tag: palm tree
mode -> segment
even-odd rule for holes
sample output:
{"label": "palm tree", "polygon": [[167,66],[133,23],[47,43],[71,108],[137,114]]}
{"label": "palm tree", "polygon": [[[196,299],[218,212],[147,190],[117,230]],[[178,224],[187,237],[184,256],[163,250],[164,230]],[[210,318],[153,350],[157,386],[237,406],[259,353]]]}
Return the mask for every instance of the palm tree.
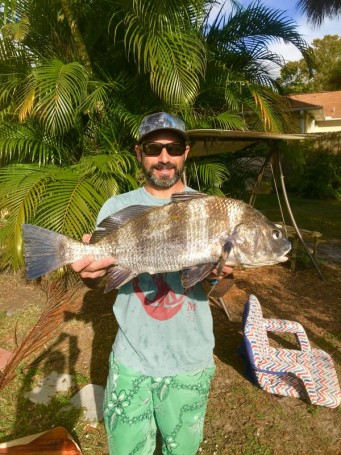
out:
{"label": "palm tree", "polygon": [[[245,129],[252,125],[243,111],[255,112],[264,129],[281,129],[282,120],[278,120],[278,96],[267,66],[260,62],[280,63],[277,56],[270,54],[265,47],[268,40],[282,38],[293,43],[304,53],[307,49],[291,21],[256,4],[246,9],[239,7],[226,19],[221,12],[211,26],[208,17],[213,2],[200,0],[138,0],[131,2],[116,0],[59,0],[7,0],[1,13],[0,73],[0,222],[3,226],[0,231],[1,266],[22,266],[21,227],[22,222],[32,222],[77,238],[93,229],[98,209],[108,196],[136,187],[138,183],[137,165],[131,149],[141,118],[147,113],[165,109],[184,118],[189,128],[204,126]],[[201,178],[201,187],[208,191],[218,191],[217,184],[227,178],[227,171],[218,160],[214,163],[189,163],[193,185]]]}
{"label": "palm tree", "polygon": [[228,17],[223,16],[221,9],[211,24],[206,20],[203,24],[203,31],[207,48],[208,61],[207,68],[196,103],[204,111],[208,112],[214,107],[216,125],[231,117],[231,111],[238,115],[242,114],[245,128],[257,130],[279,131],[288,130],[287,107],[284,100],[279,94],[279,88],[274,76],[276,70],[284,63],[280,56],[269,51],[269,44],[277,42],[281,39],[296,46],[311,65],[309,48],[297,32],[297,27],[293,21],[284,15],[283,11],[270,9],[256,2],[245,8],[237,4],[232,9]]}
{"label": "palm tree", "polygon": [[312,23],[318,26],[321,24],[326,17],[333,18],[341,13],[341,0],[297,0],[297,6],[308,18]]}
{"label": "palm tree", "polygon": [[[151,2],[147,8],[143,1],[128,5],[118,1],[77,2],[77,9],[71,0],[56,1],[7,1],[2,14],[2,37],[0,50],[1,76],[0,178],[2,189],[0,193],[0,210],[5,222],[0,235],[3,266],[13,265],[17,267],[21,265],[21,223],[34,222],[78,238],[82,233],[93,229],[96,214],[106,198],[113,194],[136,187],[136,162],[129,148],[144,113],[171,104],[181,106],[193,99],[205,66],[204,45],[196,30],[188,26],[201,3],[194,1],[186,11],[187,1],[177,2],[177,9],[171,1],[158,6]],[[182,64],[186,54],[186,65]],[[163,67],[170,67],[166,73]]]}

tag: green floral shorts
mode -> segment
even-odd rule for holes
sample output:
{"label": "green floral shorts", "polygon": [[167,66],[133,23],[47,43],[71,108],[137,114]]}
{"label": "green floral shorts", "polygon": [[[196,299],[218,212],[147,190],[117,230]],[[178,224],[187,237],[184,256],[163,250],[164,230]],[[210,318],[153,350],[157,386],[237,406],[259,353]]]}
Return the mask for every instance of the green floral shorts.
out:
{"label": "green floral shorts", "polygon": [[110,455],[153,455],[156,444],[156,430],[158,429],[162,438],[162,453],[177,455],[194,455],[197,451],[203,438],[203,427],[211,379],[214,375],[215,367],[209,368],[192,373],[163,377],[154,377],[142,375],[116,362],[111,353],[109,375],[105,394],[104,407],[104,416],[108,439]]}

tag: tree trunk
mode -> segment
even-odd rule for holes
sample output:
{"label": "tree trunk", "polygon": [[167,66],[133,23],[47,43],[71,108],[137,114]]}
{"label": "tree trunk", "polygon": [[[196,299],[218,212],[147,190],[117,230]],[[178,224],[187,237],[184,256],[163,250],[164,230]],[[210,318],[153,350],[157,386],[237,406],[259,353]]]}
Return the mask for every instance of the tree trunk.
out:
{"label": "tree trunk", "polygon": [[60,0],[61,5],[64,12],[71,31],[72,36],[78,50],[81,60],[85,67],[90,76],[92,72],[92,64],[84,42],[82,35],[80,31],[75,17],[74,16],[70,0]]}

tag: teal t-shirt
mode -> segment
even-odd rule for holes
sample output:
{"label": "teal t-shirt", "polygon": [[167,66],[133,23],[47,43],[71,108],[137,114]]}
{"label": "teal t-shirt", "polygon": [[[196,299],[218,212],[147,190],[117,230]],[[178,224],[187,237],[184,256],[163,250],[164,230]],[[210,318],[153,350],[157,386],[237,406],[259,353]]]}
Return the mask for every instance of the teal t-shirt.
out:
{"label": "teal t-shirt", "polygon": [[[200,283],[193,287],[190,292],[184,290],[181,284],[181,273],[177,272],[151,275],[147,273],[139,275],[120,288],[113,309],[119,328],[113,347],[114,354],[117,360],[135,371],[155,377],[175,375],[195,371],[213,366],[213,352],[214,342],[212,317],[207,297],[202,288]],[[161,199],[151,195],[143,187],[137,190],[111,197],[103,206],[98,215],[98,223],[111,214],[131,205],[161,206],[170,202],[170,199]],[[160,250],[160,255],[168,252]],[[185,191],[192,191],[189,187]]]}

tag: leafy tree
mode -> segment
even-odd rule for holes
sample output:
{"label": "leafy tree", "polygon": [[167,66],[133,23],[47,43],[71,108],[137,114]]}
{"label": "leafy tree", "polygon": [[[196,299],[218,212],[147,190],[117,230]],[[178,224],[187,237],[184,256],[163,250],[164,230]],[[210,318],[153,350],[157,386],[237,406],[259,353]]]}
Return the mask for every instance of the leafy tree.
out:
{"label": "leafy tree", "polygon": [[337,90],[341,89],[341,35],[327,35],[320,39],[315,39],[312,43],[312,48],[314,63],[314,67],[312,77],[309,68],[304,58],[298,61],[290,61],[281,69],[280,73],[281,77],[278,81],[284,88],[286,93],[301,93],[318,91]]}
{"label": "leafy tree", "polygon": [[[130,2],[119,0],[5,0],[0,15],[0,210],[3,226],[0,235],[2,265],[19,267],[22,263],[20,226],[24,222],[31,222],[79,238],[93,228],[99,207],[108,196],[136,187],[138,178],[136,162],[131,148],[141,119],[147,113],[166,110],[183,117],[189,127],[219,127],[233,129],[260,128],[268,130],[281,130],[286,121],[277,91],[277,85],[270,75],[271,66],[281,64],[279,57],[268,51],[267,46],[273,40],[283,39],[294,44],[308,58],[307,46],[300,36],[294,23],[280,12],[263,7],[258,2],[246,8],[236,5],[228,18],[220,12],[212,25],[208,20],[213,0],[137,0]],[[217,161],[196,166],[189,164],[189,176],[195,187],[198,175],[206,191],[220,191],[216,184],[227,178],[227,170]],[[258,120],[252,125],[250,113],[255,114]]]}
{"label": "leafy tree", "polygon": [[341,0],[298,0],[297,3],[298,8],[306,15],[311,22],[319,26],[325,18],[328,17],[333,18],[341,12]]}

